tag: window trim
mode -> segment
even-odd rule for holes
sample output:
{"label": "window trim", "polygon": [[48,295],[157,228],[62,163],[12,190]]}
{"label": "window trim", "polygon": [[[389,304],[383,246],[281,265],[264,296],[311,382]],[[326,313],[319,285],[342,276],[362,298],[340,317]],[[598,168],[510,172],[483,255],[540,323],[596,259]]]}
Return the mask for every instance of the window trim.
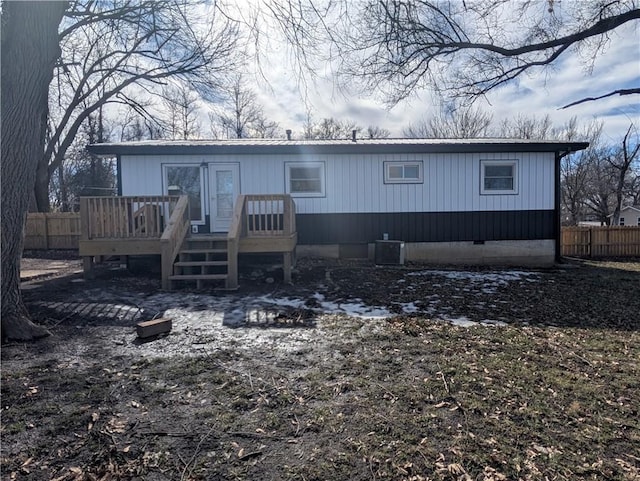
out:
{"label": "window trim", "polygon": [[[424,168],[423,161],[418,160],[416,161],[383,161],[383,170],[384,172],[383,179],[384,184],[424,184]],[[418,178],[392,178],[390,175],[390,168],[395,166],[402,166],[403,168],[407,166],[418,166]]]}
{"label": "window trim", "polygon": [[162,173],[163,195],[168,195],[168,168],[181,167],[197,167],[200,171],[200,187],[201,191],[200,195],[201,207],[201,219],[190,219],[192,225],[206,225],[206,215],[207,215],[205,207],[206,189],[207,186],[205,180],[205,167],[198,163],[162,163]]}
{"label": "window trim", "polygon": [[[293,197],[302,198],[306,197],[313,198],[319,198],[326,197],[326,166],[324,161],[312,161],[308,162],[302,161],[293,161],[289,162],[285,162],[285,192]],[[320,170],[320,185],[321,189],[320,192],[291,192],[291,169],[300,167],[319,168]]]}
{"label": "window trim", "polygon": [[617,225],[621,226],[625,226],[625,217],[619,217],[619,224]]}
{"label": "window trim", "polygon": [[[480,159],[480,195],[519,195],[519,184],[518,180],[519,174],[519,159],[508,159],[504,160],[500,159]],[[504,189],[500,190],[488,189],[485,188],[485,168],[488,166],[506,166],[504,165],[513,166],[513,189]]]}

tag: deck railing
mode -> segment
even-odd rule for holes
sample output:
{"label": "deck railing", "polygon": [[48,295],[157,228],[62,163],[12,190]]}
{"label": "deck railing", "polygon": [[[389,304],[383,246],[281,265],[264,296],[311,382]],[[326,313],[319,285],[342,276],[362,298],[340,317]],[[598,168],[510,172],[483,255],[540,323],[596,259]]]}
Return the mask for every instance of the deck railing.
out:
{"label": "deck railing", "polygon": [[169,218],[172,214],[180,198],[179,196],[127,196],[123,197],[84,197],[80,198],[81,226],[81,238],[87,240],[96,239],[151,238],[157,238],[161,237]]}
{"label": "deck railing", "polygon": [[173,270],[173,263],[180,250],[184,240],[188,233],[190,228],[189,205],[188,196],[185,195],[180,197],[174,209],[169,220],[160,240],[161,244],[161,266],[162,286],[165,290],[170,288],[170,282],[169,277]]}
{"label": "deck railing", "polygon": [[271,236],[288,235],[295,231],[295,205],[291,197],[287,195],[247,195],[245,198],[246,208],[244,212],[244,217],[245,221],[244,231],[247,237],[260,236]]}
{"label": "deck railing", "polygon": [[239,248],[240,239],[244,237],[255,238],[263,237],[268,238],[292,236],[296,231],[295,212],[295,204],[290,195],[282,194],[272,195],[242,195],[238,196],[235,206],[234,212],[227,238],[228,250],[228,276],[227,287],[232,288],[237,287],[238,275],[237,257]]}

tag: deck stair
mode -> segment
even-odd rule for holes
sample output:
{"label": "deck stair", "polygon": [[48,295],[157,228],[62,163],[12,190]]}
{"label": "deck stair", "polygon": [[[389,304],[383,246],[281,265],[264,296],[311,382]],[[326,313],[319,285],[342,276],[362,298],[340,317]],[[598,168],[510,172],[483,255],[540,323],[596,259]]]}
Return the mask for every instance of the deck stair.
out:
{"label": "deck stair", "polygon": [[168,277],[173,287],[179,282],[195,283],[198,289],[203,288],[205,284],[222,284],[226,286],[228,275],[229,262],[226,236],[207,235],[187,237],[184,242],[173,265],[173,274]]}
{"label": "deck stair", "polygon": [[193,227],[190,217],[189,200],[187,195],[167,196],[81,197],[80,202],[81,233],[79,243],[79,253],[82,257],[85,276],[91,277],[95,260],[108,256],[125,256],[160,255],[162,288],[168,290],[181,284],[187,283],[200,288],[209,283],[223,284],[226,289],[238,289],[238,261],[240,255],[261,254],[282,255],[283,281],[290,284],[297,242],[296,217],[295,203],[289,194],[242,194],[237,197],[227,233],[221,234],[189,234]]}

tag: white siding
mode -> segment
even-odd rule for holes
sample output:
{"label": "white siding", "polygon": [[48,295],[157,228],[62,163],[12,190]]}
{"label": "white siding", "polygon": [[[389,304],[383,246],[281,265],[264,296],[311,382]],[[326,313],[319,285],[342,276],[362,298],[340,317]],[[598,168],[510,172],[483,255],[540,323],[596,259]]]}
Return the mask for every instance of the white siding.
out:
{"label": "white siding", "polygon": [[[259,156],[237,155],[213,156],[197,155],[145,156],[121,156],[123,195],[154,195],[163,193],[161,163],[185,163],[236,162],[240,164],[240,189],[243,194],[285,192],[285,162],[313,161],[325,163],[326,183],[326,196],[321,198],[295,197],[298,213],[440,212],[510,210],[550,210],[554,208],[554,153],[513,153],[471,154],[406,154],[384,155],[269,155]],[[497,160],[518,160],[518,195],[480,195],[480,160]],[[424,184],[384,184],[384,161],[423,161]]]}

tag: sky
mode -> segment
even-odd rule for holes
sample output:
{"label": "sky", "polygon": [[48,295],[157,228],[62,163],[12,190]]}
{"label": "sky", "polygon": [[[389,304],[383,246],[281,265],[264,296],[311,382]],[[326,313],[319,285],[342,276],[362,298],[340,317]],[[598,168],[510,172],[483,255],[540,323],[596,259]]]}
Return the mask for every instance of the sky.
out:
{"label": "sky", "polygon": [[[586,125],[594,119],[604,123],[604,140],[614,142],[620,140],[632,122],[640,128],[640,95],[618,96],[586,103],[563,110],[558,108],[581,98],[598,95],[621,88],[640,87],[640,28],[627,24],[612,32],[609,45],[603,55],[597,58],[592,71],[588,72],[576,52],[566,52],[550,69],[534,72],[489,93],[485,99],[479,99],[476,105],[493,116],[494,125],[498,125],[500,121],[520,114],[542,117],[548,114],[556,127],[576,116],[580,125]],[[381,100],[367,95],[345,96],[339,91],[330,77],[307,83],[307,89],[303,92],[286,59],[286,52],[276,48],[271,56],[263,59],[263,79],[258,78],[254,86],[267,118],[278,122],[282,129],[292,129],[295,134],[301,134],[309,106],[315,120],[331,117],[341,120],[351,119],[364,128],[371,124],[388,129],[393,137],[402,137],[402,128],[427,118],[435,109],[432,94],[424,89],[389,110]]]}

